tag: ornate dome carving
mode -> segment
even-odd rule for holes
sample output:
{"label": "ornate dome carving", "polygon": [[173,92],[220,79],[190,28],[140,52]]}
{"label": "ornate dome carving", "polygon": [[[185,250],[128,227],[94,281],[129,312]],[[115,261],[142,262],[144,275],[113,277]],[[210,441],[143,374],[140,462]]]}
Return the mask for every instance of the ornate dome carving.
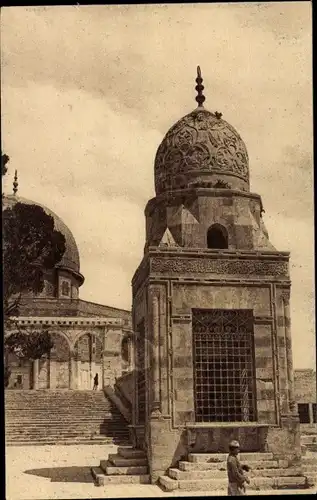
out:
{"label": "ornate dome carving", "polygon": [[158,149],[155,160],[155,185],[156,193],[159,194],[166,191],[190,186],[196,180],[219,181],[219,177],[230,182],[230,178],[238,189],[249,190],[249,176],[248,155],[246,147],[238,132],[228,123],[222,119],[220,113],[212,113],[200,106],[198,108],[181,119],[168,131]]}
{"label": "ornate dome carving", "polygon": [[30,204],[39,206],[49,215],[53,217],[55,229],[59,231],[64,235],[66,247],[65,252],[60,262],[57,266],[59,268],[68,270],[73,271],[77,274],[80,274],[80,258],[78,248],[74,237],[71,231],[62,220],[61,218],[57,216],[54,212],[39,203],[20,197],[13,195],[7,195],[2,198],[3,208],[11,207],[18,202],[26,204]]}

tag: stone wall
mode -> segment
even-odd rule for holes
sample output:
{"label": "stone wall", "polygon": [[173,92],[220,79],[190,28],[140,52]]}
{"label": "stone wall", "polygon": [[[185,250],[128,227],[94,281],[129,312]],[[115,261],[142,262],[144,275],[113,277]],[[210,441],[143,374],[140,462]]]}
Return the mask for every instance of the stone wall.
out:
{"label": "stone wall", "polygon": [[26,298],[21,302],[20,311],[20,316],[62,316],[101,317],[107,317],[123,319],[126,326],[127,327],[131,326],[131,312],[126,310],[119,309],[78,299],[67,299],[45,298]]}
{"label": "stone wall", "polygon": [[316,372],[312,369],[298,369],[300,370],[295,370],[294,374],[295,390],[295,398],[297,403],[317,403],[316,396]]}
{"label": "stone wall", "polygon": [[[254,318],[254,361],[257,414],[253,430],[255,438],[244,445],[251,449],[272,450],[275,456],[282,457],[284,452],[290,462],[296,462],[300,454],[298,417],[292,415],[292,366],[290,337],[288,253],[268,252],[236,252],[228,250],[221,251],[167,248],[149,248],[133,279],[133,309],[134,325],[143,317],[147,322],[146,331],[148,370],[147,389],[147,426],[145,437],[151,471],[152,481],[188,453],[189,447],[185,432],[187,427],[195,423],[194,381],[192,343],[192,309],[252,309]],[[229,433],[218,429],[220,445],[225,447]],[[289,438],[292,446],[285,449],[285,442]],[[208,431],[208,435],[216,436],[215,431]],[[257,427],[262,429],[260,438]]]}

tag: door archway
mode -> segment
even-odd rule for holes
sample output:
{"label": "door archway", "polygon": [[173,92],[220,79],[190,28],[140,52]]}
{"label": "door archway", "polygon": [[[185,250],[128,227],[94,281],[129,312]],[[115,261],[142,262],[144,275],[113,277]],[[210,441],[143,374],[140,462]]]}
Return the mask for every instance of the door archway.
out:
{"label": "door archway", "polygon": [[99,337],[92,333],[85,333],[77,339],[74,348],[74,357],[76,366],[77,384],[77,390],[92,390],[94,385],[94,378],[98,373],[98,385],[97,389],[100,390],[103,388],[103,346]]}
{"label": "door archway", "polygon": [[[49,361],[49,387],[53,389],[69,389],[70,379],[70,346],[68,340],[61,334],[56,332],[51,334],[51,337],[53,341],[53,347],[50,352]],[[43,386],[44,384],[44,377],[41,377],[41,372],[43,368],[41,367],[39,375],[39,379],[43,379]]]}

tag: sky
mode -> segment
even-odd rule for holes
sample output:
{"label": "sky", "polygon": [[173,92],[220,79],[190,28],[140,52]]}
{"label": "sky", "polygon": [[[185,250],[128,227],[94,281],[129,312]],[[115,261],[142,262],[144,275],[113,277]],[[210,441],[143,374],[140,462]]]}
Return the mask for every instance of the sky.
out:
{"label": "sky", "polygon": [[10,156],[9,170],[4,183],[4,192],[12,192],[13,170],[18,169],[20,195],[46,205],[60,216],[73,232],[80,251],[82,274],[86,277],[80,293],[82,299],[126,309],[132,308],[131,279],[142,257],[145,240],[144,208],[148,200],[154,196],[154,160],[156,151],[166,132],[176,121],[196,107],[194,90],[197,64],[201,67],[204,80],[207,110],[223,112],[223,118],[236,128],[246,144],[250,160],[251,191],[261,194],[265,210],[264,219],[272,243],[277,249],[291,252],[293,358],[295,368],[312,368],[315,364],[313,181],[312,50],[311,2],[295,2],[102,6],[9,7],[1,9],[1,46],[2,150]]}

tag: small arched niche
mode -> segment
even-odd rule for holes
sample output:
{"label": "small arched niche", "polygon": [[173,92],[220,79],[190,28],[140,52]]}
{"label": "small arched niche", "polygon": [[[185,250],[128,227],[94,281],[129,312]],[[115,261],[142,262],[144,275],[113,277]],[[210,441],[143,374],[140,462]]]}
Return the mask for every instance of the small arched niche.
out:
{"label": "small arched niche", "polygon": [[213,224],[213,225],[209,227],[207,234],[207,247],[210,249],[228,249],[228,233],[225,227],[219,224]]}

